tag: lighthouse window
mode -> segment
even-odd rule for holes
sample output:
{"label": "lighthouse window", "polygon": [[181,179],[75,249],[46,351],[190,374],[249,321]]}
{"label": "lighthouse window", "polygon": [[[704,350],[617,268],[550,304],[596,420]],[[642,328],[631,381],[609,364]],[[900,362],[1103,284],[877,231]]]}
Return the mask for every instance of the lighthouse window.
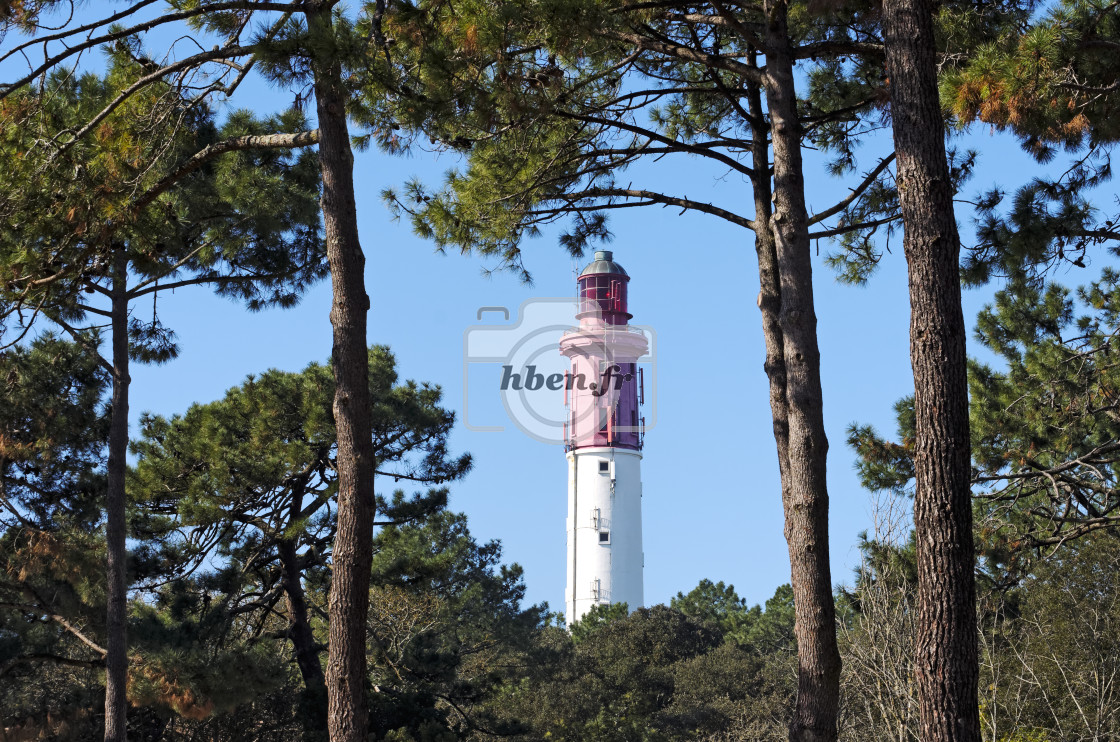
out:
{"label": "lighthouse window", "polygon": [[610,544],[610,535],[609,531],[599,531],[599,544]]}
{"label": "lighthouse window", "polygon": [[607,408],[599,408],[599,432],[606,432],[608,427],[609,411]]}
{"label": "lighthouse window", "polygon": [[600,473],[609,473],[609,462],[605,460],[600,460],[598,463],[599,469],[598,469]]}

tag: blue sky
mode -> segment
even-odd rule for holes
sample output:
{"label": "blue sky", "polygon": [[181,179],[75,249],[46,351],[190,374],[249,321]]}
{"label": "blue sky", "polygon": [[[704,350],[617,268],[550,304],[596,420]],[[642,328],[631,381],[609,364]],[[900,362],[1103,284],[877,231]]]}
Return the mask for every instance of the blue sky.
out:
{"label": "blue sky", "polygon": [[[750,602],[764,602],[789,576],[757,303],[758,284],[752,234],[711,217],[649,207],[613,212],[611,250],[631,274],[630,307],[635,322],[651,326],[658,333],[658,425],[647,437],[643,465],[646,604],[664,602],[705,578],[730,582]],[[463,401],[463,335],[482,306],[517,308],[529,298],[571,296],[579,267],[558,245],[556,229],[525,245],[525,261],[536,282],[529,287],[510,274],[482,275],[492,263],[472,256],[442,255],[390,216],[378,194],[417,175],[433,185],[456,160],[415,149],[408,157],[391,157],[374,151],[356,154],[356,181],[362,242],[367,256],[366,280],[372,303],[369,342],[389,345],[397,355],[401,376],[442,385],[447,406],[461,412]],[[864,288],[838,284],[823,259],[830,245],[822,243],[813,263],[828,436],[833,582],[848,582],[858,561],[857,533],[870,527],[872,495],[859,487],[844,438],[847,425],[860,421],[893,432],[892,404],[913,389],[908,354],[907,281],[898,235],[874,279]],[[218,397],[246,376],[272,367],[294,371],[330,356],[329,282],[322,282],[294,309],[253,314],[198,287],[159,296],[162,321],[178,333],[182,355],[164,367],[134,367],[131,412],[133,435],[141,411],[170,415]],[[452,436],[453,450],[473,453],[476,469],[452,490],[451,507],[466,512],[476,538],[502,540],[506,560],[523,564],[530,602],[548,601],[555,611],[563,607],[567,464],[561,447],[537,442],[510,425],[501,433],[472,432],[459,425]],[[739,176],[704,167],[693,160],[668,158],[630,173],[638,183],[751,212],[751,191]],[[982,152],[977,171],[964,197],[998,183],[1012,189],[1038,170],[1011,138],[984,130],[972,132],[959,143]],[[810,206],[819,212],[843,197],[854,180],[831,178],[817,153],[807,152],[805,172]],[[239,89],[239,104],[265,113],[289,105],[294,95],[256,82]],[[859,165],[868,170],[890,146],[888,129],[869,138]],[[965,316],[973,319],[993,289],[965,292]],[[971,216],[962,208],[957,215],[967,239]],[[392,490],[393,482],[377,481],[380,492]]]}

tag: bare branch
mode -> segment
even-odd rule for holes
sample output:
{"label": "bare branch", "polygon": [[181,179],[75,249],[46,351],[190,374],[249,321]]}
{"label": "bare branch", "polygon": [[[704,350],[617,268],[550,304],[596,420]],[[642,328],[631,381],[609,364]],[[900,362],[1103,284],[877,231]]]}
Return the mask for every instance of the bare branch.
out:
{"label": "bare branch", "polygon": [[808,225],[816,224],[844,210],[864,193],[875,181],[878,177],[895,159],[895,153],[892,153],[883,159],[847,197],[832,207],[811,217],[808,221]]}
{"label": "bare branch", "polygon": [[597,188],[589,188],[575,195],[579,197],[617,197],[645,199],[650,202],[678,206],[684,209],[697,211],[719,217],[734,224],[751,230],[755,229],[755,223],[751,220],[709,203],[699,202],[684,198],[665,195],[657,192],[637,189]]}
{"label": "bare branch", "polygon": [[809,234],[810,239],[830,238],[852,232],[875,228],[900,220],[902,215],[897,214],[868,222],[862,222],[844,226],[829,230]]}

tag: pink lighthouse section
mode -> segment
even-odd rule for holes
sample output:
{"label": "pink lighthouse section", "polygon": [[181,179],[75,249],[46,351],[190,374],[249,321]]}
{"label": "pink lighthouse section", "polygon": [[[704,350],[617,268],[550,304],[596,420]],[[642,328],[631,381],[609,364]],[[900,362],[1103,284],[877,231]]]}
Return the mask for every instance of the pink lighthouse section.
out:
{"label": "pink lighthouse section", "polygon": [[596,604],[627,603],[631,610],[643,606],[642,489],[640,470],[645,424],[639,407],[644,401],[644,378],[637,361],[648,352],[646,335],[628,325],[628,275],[608,251],[599,251],[578,278],[579,304],[579,326],[563,335],[559,351],[572,362],[565,384],[565,401],[569,408],[565,435],[569,472],[568,489],[566,617],[569,624],[578,620]]}

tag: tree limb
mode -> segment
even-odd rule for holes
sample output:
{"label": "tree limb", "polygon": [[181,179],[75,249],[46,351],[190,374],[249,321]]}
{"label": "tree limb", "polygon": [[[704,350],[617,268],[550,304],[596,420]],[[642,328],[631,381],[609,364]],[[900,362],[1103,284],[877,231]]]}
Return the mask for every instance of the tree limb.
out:
{"label": "tree limb", "polygon": [[807,224],[811,226],[824,220],[844,210],[870,187],[878,177],[896,158],[893,152],[883,159],[848,196],[829,209],[810,217]]}
{"label": "tree limb", "polygon": [[133,213],[137,213],[185,176],[195,171],[207,162],[227,152],[252,149],[299,148],[319,143],[319,129],[313,130],[286,134],[252,135],[237,137],[210,144],[192,156],[176,170],[162,179],[138,198],[132,207]]}

